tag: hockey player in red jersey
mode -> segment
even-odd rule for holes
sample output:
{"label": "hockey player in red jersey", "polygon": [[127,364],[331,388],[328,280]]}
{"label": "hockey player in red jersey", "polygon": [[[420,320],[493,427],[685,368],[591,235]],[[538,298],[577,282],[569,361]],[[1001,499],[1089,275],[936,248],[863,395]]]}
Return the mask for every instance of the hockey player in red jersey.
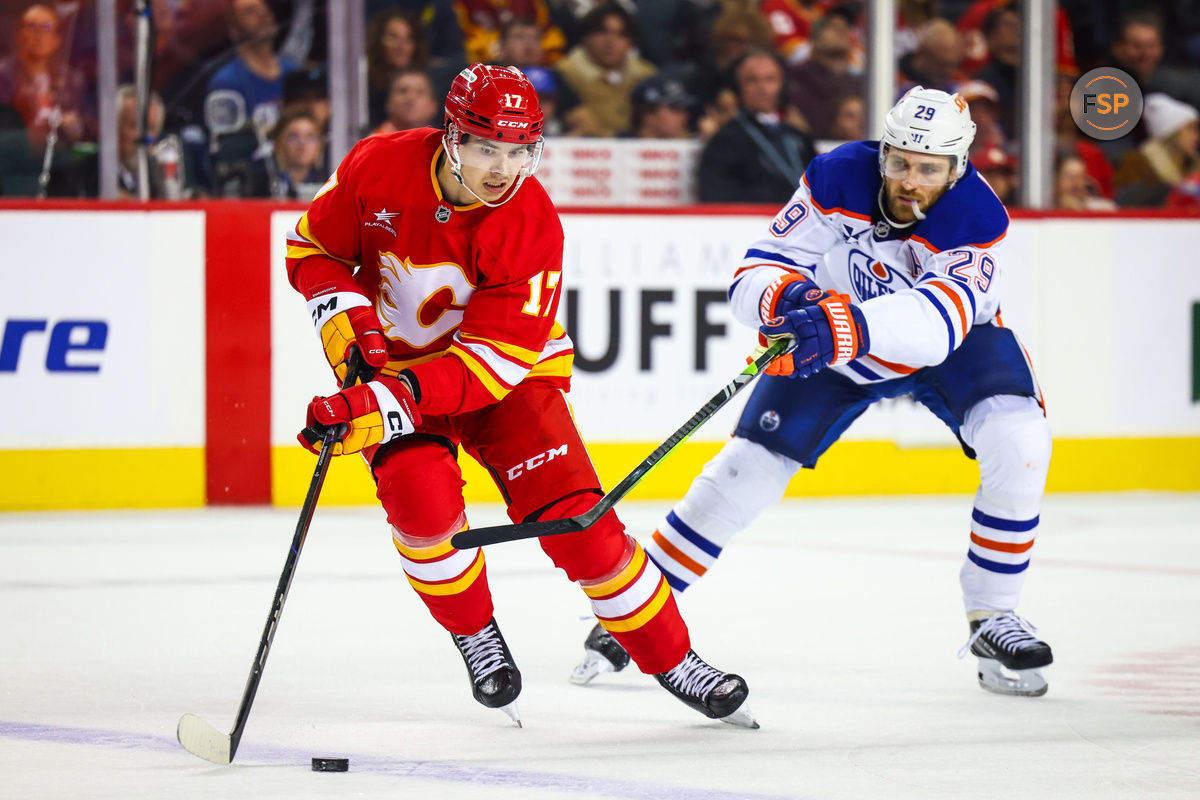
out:
{"label": "hockey player in red jersey", "polygon": [[[316,451],[325,433],[340,424],[348,428],[334,452],[363,454],[372,471],[407,578],[438,623],[449,631],[466,664],[475,700],[519,720],[516,706],[522,678],[494,617],[483,551],[453,549],[449,539],[467,525],[457,453],[460,447],[487,467],[505,498],[512,521],[567,517],[587,511],[603,493],[566,401],[573,352],[571,342],[555,317],[562,289],[563,231],[555,209],[534,175],[541,157],[543,117],[535,90],[520,70],[476,64],[458,74],[447,97],[444,130],[420,129],[367,137],[351,150],[289,235],[287,264],[291,283],[305,298],[331,367],[342,378],[350,345],[357,345],[374,378],[311,403],[301,443]],[[749,690],[741,677],[716,670],[696,656],[666,579],[611,512],[587,532],[541,539],[542,550],[587,594],[596,615],[637,664],[676,697],[711,718],[757,728],[745,702]]]}

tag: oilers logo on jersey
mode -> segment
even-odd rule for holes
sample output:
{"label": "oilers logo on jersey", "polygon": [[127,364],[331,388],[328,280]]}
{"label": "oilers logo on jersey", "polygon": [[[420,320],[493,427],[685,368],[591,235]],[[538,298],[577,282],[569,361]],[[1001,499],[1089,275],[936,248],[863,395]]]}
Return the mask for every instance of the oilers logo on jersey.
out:
{"label": "oilers logo on jersey", "polygon": [[860,250],[852,249],[848,256],[849,277],[855,294],[860,302],[887,294],[891,294],[898,290],[909,289],[913,285],[901,271],[872,258]]}

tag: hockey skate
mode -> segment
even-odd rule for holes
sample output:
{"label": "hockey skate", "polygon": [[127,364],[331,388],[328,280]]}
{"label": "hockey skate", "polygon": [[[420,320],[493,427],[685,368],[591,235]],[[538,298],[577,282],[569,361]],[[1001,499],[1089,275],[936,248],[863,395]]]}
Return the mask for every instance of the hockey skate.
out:
{"label": "hockey skate", "polygon": [[682,661],[671,670],[654,676],[660,685],[683,702],[708,717],[742,727],[757,729],[759,725],[745,703],[748,696],[748,685],[739,675],[721,672],[706,663],[690,649]]}
{"label": "hockey skate", "polygon": [[1050,646],[1034,636],[1036,628],[1011,611],[987,616],[970,622],[971,636],[958,654],[961,659],[969,652],[979,658],[978,678],[980,686],[987,691],[1003,694],[1036,697],[1044,695],[1049,688],[1041,669],[1054,662]]}
{"label": "hockey skate", "polygon": [[630,656],[608,631],[597,621],[584,643],[584,658],[574,669],[569,677],[570,682],[579,685],[586,684],[601,673],[619,672],[627,666],[630,660]]}
{"label": "hockey skate", "polygon": [[474,698],[485,707],[501,709],[519,726],[523,728],[516,702],[522,687],[521,675],[494,618],[477,633],[466,636],[451,634],[454,642],[463,657],[471,681]]}

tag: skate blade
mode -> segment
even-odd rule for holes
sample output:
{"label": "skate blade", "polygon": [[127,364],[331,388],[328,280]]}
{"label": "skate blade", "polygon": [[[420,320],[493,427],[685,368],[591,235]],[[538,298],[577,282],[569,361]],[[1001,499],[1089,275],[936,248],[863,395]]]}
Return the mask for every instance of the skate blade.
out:
{"label": "skate blade", "polygon": [[998,660],[979,658],[978,680],[981,687],[989,692],[1014,696],[1041,697],[1048,691],[1048,684],[1040,668],[1021,670],[1006,670]]}
{"label": "skate blade", "polygon": [[514,701],[506,705],[498,707],[498,710],[502,711],[515,722],[518,728],[523,728],[523,725],[517,705],[517,701]]}
{"label": "skate blade", "polygon": [[752,729],[759,729],[760,727],[754,716],[744,702],[740,707],[730,714],[724,717],[718,718],[723,722],[736,726]]}
{"label": "skate blade", "polygon": [[585,655],[583,659],[573,670],[569,677],[570,682],[577,685],[584,685],[588,683],[600,674],[617,672],[614,665],[605,657],[596,651],[585,649]]}

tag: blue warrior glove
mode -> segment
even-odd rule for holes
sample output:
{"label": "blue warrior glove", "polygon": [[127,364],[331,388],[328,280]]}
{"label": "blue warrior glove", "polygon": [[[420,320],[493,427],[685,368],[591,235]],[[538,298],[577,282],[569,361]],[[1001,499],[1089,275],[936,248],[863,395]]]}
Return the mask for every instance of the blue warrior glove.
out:
{"label": "blue warrior glove", "polygon": [[[837,296],[836,294],[820,288],[816,283],[797,273],[788,273],[774,280],[764,291],[760,299],[759,312],[761,322],[765,324],[791,311],[815,305],[828,298]],[[765,370],[766,374],[777,375],[792,375],[794,370],[793,357],[790,351],[769,364]],[[759,337],[760,346],[764,348],[770,345],[765,335],[760,332]]]}
{"label": "blue warrior glove", "polygon": [[831,294],[816,304],[788,311],[764,323],[759,330],[767,339],[790,337],[796,343],[788,353],[792,358],[794,369],[788,377],[807,377],[827,367],[848,363],[869,351],[869,337],[865,320],[860,309],[851,303],[846,295]]}

